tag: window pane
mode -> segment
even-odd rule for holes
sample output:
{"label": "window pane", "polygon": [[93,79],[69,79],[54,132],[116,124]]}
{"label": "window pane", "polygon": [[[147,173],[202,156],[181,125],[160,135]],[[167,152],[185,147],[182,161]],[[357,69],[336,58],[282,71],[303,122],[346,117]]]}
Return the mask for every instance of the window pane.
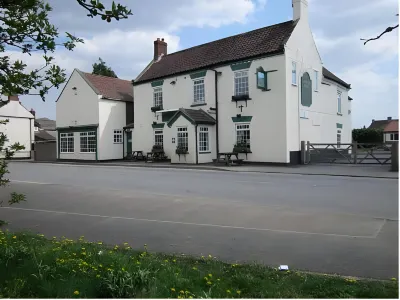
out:
{"label": "window pane", "polygon": [[200,127],[199,138],[199,152],[205,152],[209,151],[209,135],[208,128],[206,127]]}
{"label": "window pane", "polygon": [[163,130],[155,130],[154,135],[154,145],[161,146],[163,147]]}
{"label": "window pane", "polygon": [[248,79],[248,71],[240,71],[233,73],[235,74],[234,83],[235,87],[235,91],[234,91],[236,96],[243,95],[247,95],[249,94]]}
{"label": "window pane", "polygon": [[153,101],[154,107],[161,107],[163,103],[163,100],[162,87],[157,87],[153,89]]}
{"label": "window pane", "polygon": [[236,126],[236,143],[239,144],[246,145],[247,148],[250,148],[250,125],[248,124],[239,124],[237,125]]}
{"label": "window pane", "polygon": [[257,86],[261,88],[266,88],[265,83],[265,73],[260,71],[258,72],[257,73]]}
{"label": "window pane", "polygon": [[204,79],[198,79],[200,80],[195,80],[193,81],[194,85],[194,102],[197,103],[204,103],[205,101],[205,94],[204,83]]}
{"label": "window pane", "polygon": [[186,150],[187,152],[188,148],[188,137],[187,128],[185,127],[180,127],[178,128],[177,129],[178,133],[177,134],[177,146]]}

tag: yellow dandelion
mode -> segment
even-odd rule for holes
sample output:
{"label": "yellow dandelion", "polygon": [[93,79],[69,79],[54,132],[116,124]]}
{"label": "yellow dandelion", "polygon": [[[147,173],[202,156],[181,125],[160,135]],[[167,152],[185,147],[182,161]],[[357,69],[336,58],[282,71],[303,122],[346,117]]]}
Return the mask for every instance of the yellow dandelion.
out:
{"label": "yellow dandelion", "polygon": [[177,291],[174,289],[176,288],[174,288],[169,289],[173,292]]}
{"label": "yellow dandelion", "polygon": [[392,281],[396,281],[397,279],[393,277],[394,278],[391,278]]}
{"label": "yellow dandelion", "polygon": [[125,268],[122,268],[122,271],[125,271]]}
{"label": "yellow dandelion", "polygon": [[176,262],[176,259],[174,259],[173,262]]}
{"label": "yellow dandelion", "polygon": [[13,235],[13,239],[16,239],[18,237],[14,236]]}
{"label": "yellow dandelion", "polygon": [[103,265],[101,264],[99,264],[99,267],[103,267]]}
{"label": "yellow dandelion", "polygon": [[194,270],[197,270],[197,268],[195,267],[191,268]]}
{"label": "yellow dandelion", "polygon": [[139,266],[141,264],[138,260],[137,263]]}
{"label": "yellow dandelion", "polygon": [[126,241],[124,244],[125,246],[129,245]]}
{"label": "yellow dandelion", "polygon": [[76,292],[75,290],[73,294],[75,295],[79,295],[80,294],[79,291],[76,290]]}
{"label": "yellow dandelion", "polygon": [[104,244],[101,242],[96,243],[99,245],[100,245]]}
{"label": "yellow dandelion", "polygon": [[193,299],[193,297],[191,296],[189,296],[189,299]]}
{"label": "yellow dandelion", "polygon": [[86,252],[84,252],[80,253],[84,256],[86,255]]}
{"label": "yellow dandelion", "polygon": [[225,291],[228,293],[229,295],[231,292],[229,289]]}
{"label": "yellow dandelion", "polygon": [[220,281],[219,277],[217,280],[218,281]]}
{"label": "yellow dandelion", "polygon": [[167,263],[169,262],[167,258],[166,260],[163,261]]}
{"label": "yellow dandelion", "polygon": [[209,253],[208,258],[212,258],[212,255],[210,254]]}
{"label": "yellow dandelion", "polygon": [[207,281],[208,281],[208,277],[204,277],[204,280]]}
{"label": "yellow dandelion", "polygon": [[83,250],[87,250],[85,248],[81,248]]}
{"label": "yellow dandelion", "polygon": [[238,290],[236,291],[239,296],[241,293],[241,292],[242,291]]}
{"label": "yellow dandelion", "polygon": [[184,294],[184,291],[182,290],[180,290],[179,293]]}

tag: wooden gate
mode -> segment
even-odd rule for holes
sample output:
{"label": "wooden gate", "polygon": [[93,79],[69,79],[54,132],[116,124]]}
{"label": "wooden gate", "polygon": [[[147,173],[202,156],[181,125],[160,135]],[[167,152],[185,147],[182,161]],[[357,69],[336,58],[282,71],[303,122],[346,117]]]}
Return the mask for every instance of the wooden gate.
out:
{"label": "wooden gate", "polygon": [[356,143],[346,144],[330,143],[326,144],[320,143],[313,143],[307,142],[305,152],[304,163],[307,164],[321,163],[342,164],[371,164],[390,165],[391,163],[392,153],[391,151],[392,143]]}

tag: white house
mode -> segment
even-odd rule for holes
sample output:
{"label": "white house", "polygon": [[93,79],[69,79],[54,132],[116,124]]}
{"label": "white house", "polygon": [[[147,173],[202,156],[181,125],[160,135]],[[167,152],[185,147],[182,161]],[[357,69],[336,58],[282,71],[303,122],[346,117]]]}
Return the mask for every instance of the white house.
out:
{"label": "white house", "polygon": [[133,90],[131,81],[85,73],[75,69],[69,79],[57,100],[56,106],[57,158],[61,160],[107,160],[122,159],[127,151],[131,151],[131,126],[133,126]]}
{"label": "white house", "polygon": [[[34,142],[34,115],[23,106],[20,102],[18,96],[8,96],[8,101],[0,101],[0,120],[8,120],[8,123],[4,125],[0,125],[0,131],[6,135],[8,140],[5,144],[5,146],[9,146],[16,143],[23,145],[26,149],[15,152],[13,159],[14,158],[31,158],[32,143]],[[1,155],[4,157],[3,152]]]}
{"label": "white house", "polygon": [[325,68],[314,41],[308,18],[308,2],[304,0],[293,0],[293,21],[273,25],[169,54],[164,39],[154,41],[154,56],[152,61],[134,81],[135,104],[133,138],[135,150],[150,151],[154,144],[163,145],[166,154],[173,163],[206,163],[216,159],[217,153],[226,152],[239,151],[242,158],[250,162],[299,163],[301,140],[316,143],[351,143],[351,98],[347,96],[351,86]]}

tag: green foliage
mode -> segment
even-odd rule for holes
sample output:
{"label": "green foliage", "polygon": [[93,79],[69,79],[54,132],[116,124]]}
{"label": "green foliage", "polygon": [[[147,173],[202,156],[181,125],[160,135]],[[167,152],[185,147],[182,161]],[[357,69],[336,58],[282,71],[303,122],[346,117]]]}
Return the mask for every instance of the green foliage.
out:
{"label": "green foliage", "polygon": [[[7,160],[13,157],[16,151],[20,151],[26,148],[22,145],[16,143],[7,146],[8,139],[4,132],[0,130],[0,156],[1,154],[0,161],[0,187],[4,187],[9,184],[9,180],[5,176],[9,173],[8,168],[8,164]],[[25,200],[25,195],[20,194],[13,192],[10,199],[8,200],[8,204],[11,205],[18,203]],[[4,126],[8,123],[8,119],[6,120],[0,120],[0,126]],[[4,200],[2,198],[0,201],[0,208],[3,204]]]}
{"label": "green foliage", "polygon": [[92,74],[100,75],[109,77],[118,78],[116,74],[114,72],[110,67],[106,66],[105,62],[100,58],[99,57],[99,61],[100,62],[92,64],[93,68]]}
{"label": "green foliage", "polygon": [[376,129],[362,128],[360,129],[353,129],[352,134],[353,141],[355,141],[359,143],[382,143],[383,141],[383,131],[380,129]]}
{"label": "green foliage", "polygon": [[[63,43],[58,44],[59,38],[58,30],[49,22],[48,15],[52,10],[51,6],[44,0],[0,0],[0,94],[7,95],[39,95],[44,102],[47,93],[53,87],[57,88],[66,81],[66,75],[64,70],[54,63],[54,58],[51,54],[59,47],[63,47],[69,50],[73,50],[77,43],[83,43],[83,40],[67,32]],[[98,0],[76,0],[78,4],[89,12],[88,16],[92,17],[99,15],[103,19],[109,22],[113,19],[118,20],[126,18],[133,13],[125,7],[119,4],[112,3],[111,10],[106,10],[103,4]],[[43,65],[38,68],[34,68],[30,67],[21,60],[13,60],[11,56],[4,54],[7,51],[21,51],[23,54],[30,55],[34,52],[39,52],[43,53]]]}
{"label": "green foliage", "polygon": [[192,257],[157,254],[145,251],[133,250],[126,244],[108,247],[99,242],[93,243],[84,241],[83,237],[76,241],[64,238],[48,240],[42,236],[23,233],[16,234],[0,231],[0,297],[5,298],[131,298],[282,298],[398,298],[398,284],[396,279],[385,281],[361,280],[336,276],[303,273],[293,270],[284,272],[260,265],[243,265],[223,263],[211,256],[196,258]]}

